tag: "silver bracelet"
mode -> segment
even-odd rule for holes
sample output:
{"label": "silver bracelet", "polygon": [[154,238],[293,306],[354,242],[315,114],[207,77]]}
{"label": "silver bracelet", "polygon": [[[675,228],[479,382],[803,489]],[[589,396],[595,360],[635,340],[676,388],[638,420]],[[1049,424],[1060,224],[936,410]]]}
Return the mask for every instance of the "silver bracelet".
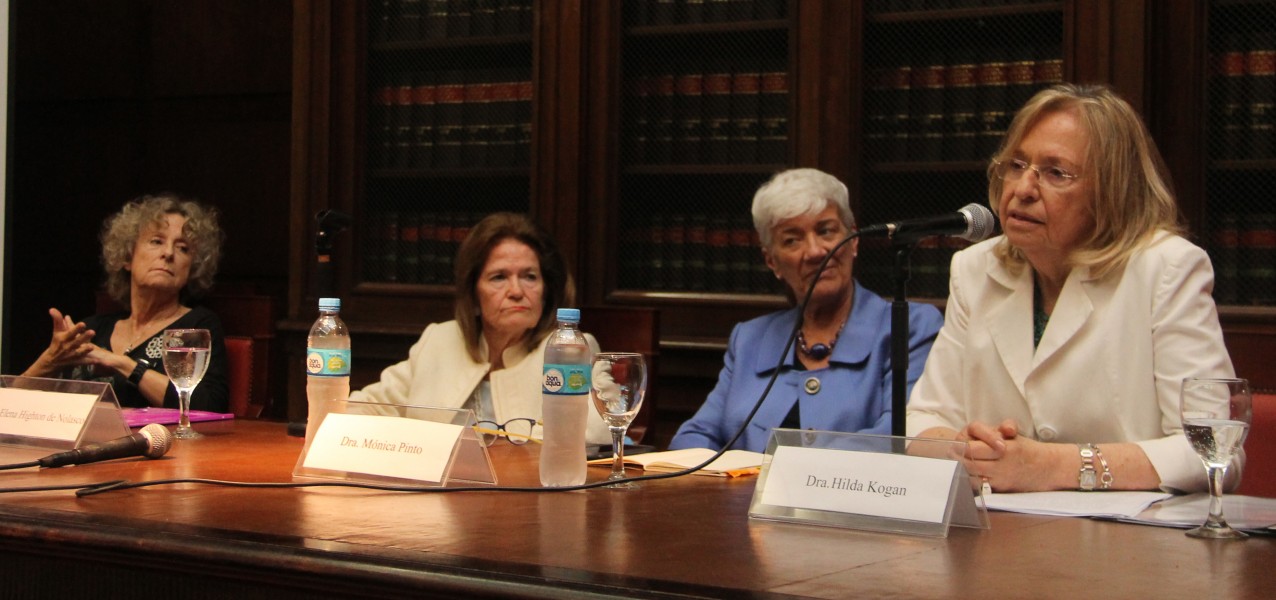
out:
{"label": "silver bracelet", "polygon": [[1105,490],[1111,489],[1114,479],[1114,477],[1109,467],[1109,465],[1098,446],[1090,444],[1095,456],[1098,460],[1102,468],[1103,472],[1099,477],[1100,489]]}

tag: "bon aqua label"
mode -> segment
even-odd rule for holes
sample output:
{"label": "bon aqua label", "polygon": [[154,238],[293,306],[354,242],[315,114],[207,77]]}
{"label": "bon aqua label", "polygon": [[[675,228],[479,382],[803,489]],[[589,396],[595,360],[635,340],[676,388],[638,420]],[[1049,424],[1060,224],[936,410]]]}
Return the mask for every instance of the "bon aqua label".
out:
{"label": "bon aqua label", "polygon": [[544,364],[542,385],[543,393],[554,395],[575,395],[588,394],[590,383],[588,365],[573,365],[551,364]]}

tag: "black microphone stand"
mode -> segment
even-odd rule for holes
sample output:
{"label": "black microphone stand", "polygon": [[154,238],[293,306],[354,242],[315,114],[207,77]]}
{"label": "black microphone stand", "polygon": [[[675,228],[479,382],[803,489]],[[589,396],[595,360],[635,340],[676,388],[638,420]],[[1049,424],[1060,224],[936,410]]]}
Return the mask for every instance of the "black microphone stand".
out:
{"label": "black microphone stand", "polygon": [[894,240],[894,265],[892,273],[894,292],[891,315],[892,385],[892,410],[891,431],[893,436],[904,436],[906,431],[907,382],[909,363],[909,331],[910,309],[907,300],[907,283],[910,277],[909,257],[912,250],[911,240]]}

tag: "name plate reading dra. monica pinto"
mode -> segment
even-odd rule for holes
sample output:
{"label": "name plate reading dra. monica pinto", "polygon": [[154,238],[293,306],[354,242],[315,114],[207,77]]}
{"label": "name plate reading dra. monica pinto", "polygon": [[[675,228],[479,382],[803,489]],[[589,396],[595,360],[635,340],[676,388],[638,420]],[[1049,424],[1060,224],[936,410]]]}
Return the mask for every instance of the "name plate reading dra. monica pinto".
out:
{"label": "name plate reading dra. monica pinto", "polygon": [[391,416],[329,413],[318,430],[305,458],[304,468],[367,475],[384,478],[438,483],[442,480],[464,427],[459,425]]}

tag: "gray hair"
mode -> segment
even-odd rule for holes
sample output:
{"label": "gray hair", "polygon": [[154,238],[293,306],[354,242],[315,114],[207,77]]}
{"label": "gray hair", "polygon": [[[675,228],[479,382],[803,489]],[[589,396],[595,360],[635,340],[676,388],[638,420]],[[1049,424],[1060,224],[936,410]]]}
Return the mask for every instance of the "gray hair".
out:
{"label": "gray hair", "polygon": [[136,242],[146,226],[163,226],[167,214],[176,214],[186,218],[183,233],[191,245],[192,259],[189,278],[182,293],[197,297],[212,288],[219,263],[221,244],[224,236],[218,225],[218,212],[213,208],[204,206],[193,200],[170,194],[153,196],[147,195],[130,201],[118,212],[106,220],[101,233],[102,251],[102,262],[106,272],[106,289],[111,298],[127,308],[131,302],[131,275],[125,268],[131,263]]}
{"label": "gray hair", "polygon": [[846,186],[835,177],[816,169],[800,168],[782,171],[776,174],[759,188],[754,196],[752,206],[752,217],[763,248],[771,247],[771,229],[781,221],[801,215],[819,213],[831,205],[835,206],[844,225],[850,230],[855,229],[855,218],[849,206],[849,194]]}

